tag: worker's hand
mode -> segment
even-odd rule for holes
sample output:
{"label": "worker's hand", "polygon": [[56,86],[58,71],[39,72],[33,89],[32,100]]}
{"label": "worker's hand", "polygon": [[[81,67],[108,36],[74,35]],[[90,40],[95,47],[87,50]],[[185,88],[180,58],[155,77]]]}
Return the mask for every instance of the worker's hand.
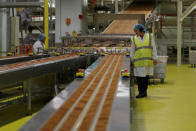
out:
{"label": "worker's hand", "polygon": [[157,62],[159,61],[155,60],[153,61],[154,65],[157,65],[159,63]]}

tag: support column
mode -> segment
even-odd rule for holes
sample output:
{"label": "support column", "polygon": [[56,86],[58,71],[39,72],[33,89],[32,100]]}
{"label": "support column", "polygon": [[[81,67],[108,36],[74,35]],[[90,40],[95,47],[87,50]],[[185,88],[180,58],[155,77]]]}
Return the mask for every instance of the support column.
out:
{"label": "support column", "polygon": [[62,32],[61,25],[61,21],[63,20],[60,20],[64,18],[61,18],[61,0],[55,0],[55,9],[56,15],[55,13],[56,18],[55,23],[55,43],[61,43]]}
{"label": "support column", "polygon": [[57,96],[59,92],[58,88],[59,90],[58,77],[57,73],[56,72],[54,76],[55,78],[55,86],[54,84],[55,94]]}
{"label": "support column", "polygon": [[122,0],[122,7],[121,11],[124,10],[125,6],[125,4],[124,0]]}
{"label": "support column", "polygon": [[8,25],[9,27],[8,22],[8,10],[4,8],[1,8],[0,11],[0,56],[6,56],[7,52],[8,44],[9,44],[8,35],[8,31],[9,33],[8,29]]}
{"label": "support column", "polygon": [[104,0],[100,0],[100,5],[103,6],[104,4]]}
{"label": "support column", "polygon": [[49,18],[48,7],[48,0],[44,0],[45,4],[44,2],[44,32],[46,36],[45,44],[45,48],[47,51],[48,47],[48,40],[49,34],[49,30],[48,27],[49,29],[48,22],[49,24],[48,16]]}
{"label": "support column", "polygon": [[52,33],[53,35],[52,31],[53,33],[53,22],[52,18],[53,14],[52,11],[53,13],[52,9],[53,1],[51,0],[49,1],[50,5],[49,12],[50,13],[49,18],[50,18],[49,23],[49,35],[50,39],[47,41],[49,41],[49,45],[55,46],[51,44],[54,44],[53,40],[54,40]]}
{"label": "support column", "polygon": [[88,13],[88,1],[87,0],[83,0],[82,5],[82,9],[83,19],[79,21],[81,21],[81,33],[85,35],[86,34],[88,33],[88,27],[87,29],[88,25],[88,21],[87,17]]}
{"label": "support column", "polygon": [[118,0],[115,0],[115,14],[118,14]]}
{"label": "support column", "polygon": [[157,33],[156,23],[157,22],[153,21],[152,26],[152,32],[154,37],[155,43],[156,45],[157,43],[157,37],[156,33]]}
{"label": "support column", "polygon": [[26,91],[27,95],[27,115],[31,115],[33,113],[31,112],[32,110],[31,106],[32,108],[31,99],[31,81],[29,78],[27,81],[26,79],[23,83],[24,89]]}
{"label": "support column", "polygon": [[181,66],[181,62],[182,58],[181,57],[181,53],[182,39],[182,21],[181,23],[180,19],[182,15],[182,0],[178,0],[178,7],[177,14],[178,12],[177,16],[178,14],[177,19],[177,65],[178,67]]}
{"label": "support column", "polygon": [[152,24],[152,32],[155,37],[155,21],[153,21]]}

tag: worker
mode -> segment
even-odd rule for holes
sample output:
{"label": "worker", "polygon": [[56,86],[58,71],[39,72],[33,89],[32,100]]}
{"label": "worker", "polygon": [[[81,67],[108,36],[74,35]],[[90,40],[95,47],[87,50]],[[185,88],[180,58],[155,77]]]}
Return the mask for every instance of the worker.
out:
{"label": "worker", "polygon": [[147,92],[149,76],[152,76],[153,74],[153,66],[157,64],[157,51],[155,46],[155,42],[152,34],[150,33],[146,33],[146,31],[145,26],[144,26],[141,24],[135,24],[133,28],[136,35],[131,38],[132,42],[130,55],[131,59],[131,65],[133,65],[134,69],[134,76],[135,76],[137,81],[139,94],[135,97],[138,98],[148,97],[147,96]]}
{"label": "worker", "polygon": [[45,46],[45,38],[46,38],[45,34],[41,34],[38,38],[37,40],[33,45],[33,51],[34,55],[43,55]]}

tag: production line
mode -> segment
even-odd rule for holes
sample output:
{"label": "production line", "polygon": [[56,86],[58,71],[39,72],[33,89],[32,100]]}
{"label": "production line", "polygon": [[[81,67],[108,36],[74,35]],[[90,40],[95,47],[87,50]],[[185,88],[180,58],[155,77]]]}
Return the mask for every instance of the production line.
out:
{"label": "production line", "polygon": [[[112,55],[107,55],[103,58],[100,58],[88,68],[85,72],[85,78],[79,78],[75,80],[69,85],[57,96],[48,104],[32,119],[22,128],[20,129],[21,131],[26,130],[61,130],[65,129],[82,130],[94,129],[99,130],[116,130],[122,129],[126,130],[130,129],[130,97],[129,78],[122,78],[121,74],[124,69],[129,70],[129,58],[123,54],[110,54]],[[118,121],[118,117],[119,118],[123,117],[122,123]]]}
{"label": "production line", "polygon": [[[56,94],[58,94],[58,85],[61,74],[72,71],[72,75],[78,68],[84,68],[84,69],[94,61],[96,60],[98,56],[96,55],[91,55],[79,56],[76,54],[69,54],[67,55],[57,56],[38,59],[36,60],[32,60],[24,62],[20,62],[12,64],[4,65],[0,66],[0,89],[6,89],[14,86],[11,85],[16,85],[21,82],[23,88],[21,94],[22,92],[23,99],[29,98],[28,99],[28,114],[31,113],[31,98],[32,94],[31,94],[33,90],[39,90],[43,89],[48,92],[52,95],[55,91]],[[0,103],[1,106],[6,106],[2,103]],[[1,92],[1,95],[3,95],[3,92]],[[8,100],[8,104],[10,103]],[[65,78],[66,76],[62,77]]]}
{"label": "production line", "polygon": [[195,131],[195,92],[196,43],[195,27],[196,19],[195,14],[196,0],[71,0],[30,0],[26,1],[18,0],[0,0],[0,131],[14,130],[23,131],[155,131],[187,131]]}
{"label": "production line", "polygon": [[32,60],[38,59],[42,58],[49,57],[49,55],[40,55],[34,56],[25,55],[21,56],[14,56],[0,57],[0,65],[12,64],[13,63],[22,62]]}
{"label": "production line", "polygon": [[[28,114],[31,114],[31,98],[32,91],[40,81],[43,81],[39,87],[41,88],[45,87],[46,83],[52,79],[52,83],[50,83],[50,89],[54,89],[53,91],[57,96],[52,99],[39,113],[20,129],[21,131],[32,130],[32,131],[37,130],[62,130],[66,129],[73,130],[110,130],[114,131],[123,130],[130,130],[131,124],[130,96],[131,92],[130,83],[130,78],[134,75],[129,73],[130,71],[130,46],[131,42],[130,39],[133,35],[127,27],[131,27],[138,22],[144,23],[145,19],[145,15],[139,13],[131,16],[131,19],[122,24],[123,20],[114,20],[108,28],[102,34],[96,35],[66,37],[68,36],[62,37],[63,45],[61,49],[63,53],[79,53],[81,56],[70,55],[51,57],[14,64],[9,67],[0,67],[0,76],[7,76],[2,78],[1,81],[2,86],[20,81],[23,81],[24,87],[26,88],[28,96]],[[84,78],[77,78],[67,86],[59,93],[58,90],[58,72],[62,72],[66,68],[73,68],[77,69],[81,68],[84,69]],[[123,14],[133,14],[129,7]],[[117,26],[121,23],[124,28]],[[92,64],[92,65],[85,70],[86,66]],[[8,78],[13,81],[6,81],[6,78]],[[149,7],[146,7],[147,9],[147,13],[149,13]],[[100,56],[93,64],[91,63]],[[42,76],[46,78],[40,78],[39,76]],[[138,18],[138,21],[133,20]],[[119,29],[116,32],[115,29]],[[93,61],[90,57],[93,57]],[[49,74],[50,78],[47,78]],[[133,87],[133,82],[131,82],[131,83]]]}

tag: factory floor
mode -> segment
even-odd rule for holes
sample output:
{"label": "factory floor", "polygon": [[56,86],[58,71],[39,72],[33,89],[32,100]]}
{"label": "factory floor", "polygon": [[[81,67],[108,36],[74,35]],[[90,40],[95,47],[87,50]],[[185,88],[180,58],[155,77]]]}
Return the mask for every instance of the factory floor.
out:
{"label": "factory floor", "polygon": [[47,97],[43,96],[45,97],[41,97],[33,101],[32,102],[32,115],[26,115],[27,111],[27,105],[25,104],[17,104],[9,107],[3,110],[0,110],[0,131],[17,131],[19,129],[39,111],[45,105],[51,100],[51,97],[45,96]]}
{"label": "factory floor", "polygon": [[[150,85],[148,91],[148,97],[140,99],[134,99],[132,105],[133,103],[132,131],[196,131],[196,125],[195,123],[196,119],[196,101],[195,103],[196,97],[196,68],[190,68],[188,64],[178,68],[176,65],[167,65],[167,76],[164,84],[160,84],[159,82]],[[137,94],[137,86],[135,84],[134,90],[136,96]]]}
{"label": "factory floor", "polygon": [[[133,105],[132,122],[132,131],[196,131],[196,125],[195,123],[196,119],[196,101],[195,103],[196,97],[196,68],[190,68],[189,65],[184,65],[181,67],[176,67],[176,65],[167,65],[167,75],[164,84],[160,84],[159,80],[154,82],[156,83],[150,85],[148,91],[148,97],[140,99],[134,99],[132,105]],[[0,131],[16,131],[28,121],[32,116],[25,116],[25,105],[17,105],[4,111],[0,111]],[[34,102],[33,116],[50,100],[46,99],[41,102]],[[134,90],[137,96],[137,88],[135,85]]]}

